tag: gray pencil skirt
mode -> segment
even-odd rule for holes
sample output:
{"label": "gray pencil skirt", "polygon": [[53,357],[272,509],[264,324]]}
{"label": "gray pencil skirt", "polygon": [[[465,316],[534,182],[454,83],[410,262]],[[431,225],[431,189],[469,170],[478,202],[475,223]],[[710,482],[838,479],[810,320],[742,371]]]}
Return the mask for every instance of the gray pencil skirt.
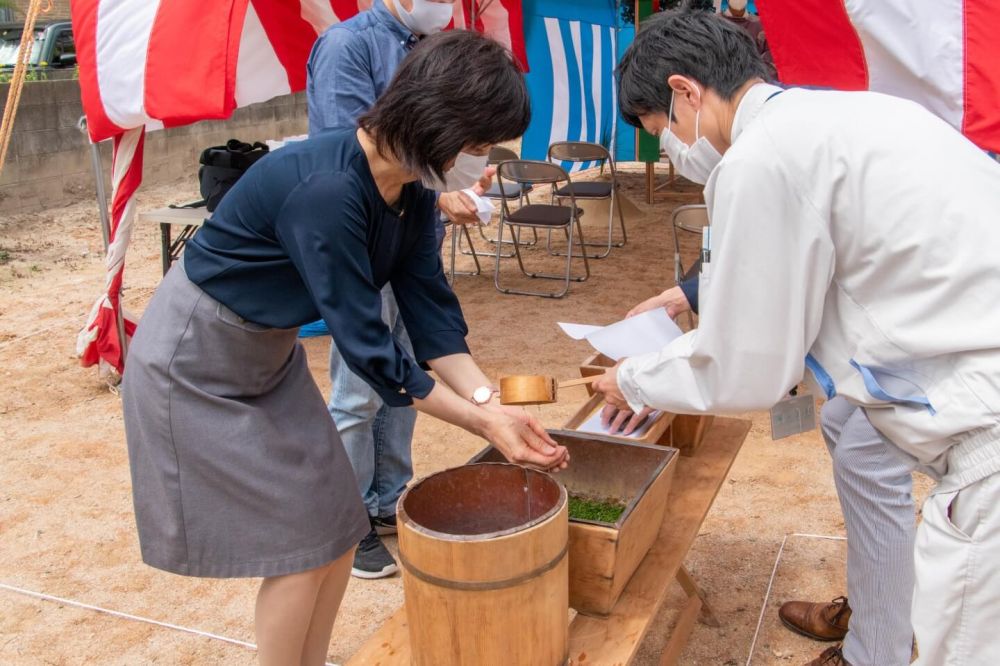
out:
{"label": "gray pencil skirt", "polygon": [[309,371],[304,350],[297,340],[297,329],[270,329],[245,321],[189,281],[180,262],[166,276],[150,302],[129,349],[122,392],[136,519],[143,561],[149,565],[182,575],[216,577],[265,577],[283,575],[319,567],[343,555],[369,531],[369,523],[348,458],[322,396]]}

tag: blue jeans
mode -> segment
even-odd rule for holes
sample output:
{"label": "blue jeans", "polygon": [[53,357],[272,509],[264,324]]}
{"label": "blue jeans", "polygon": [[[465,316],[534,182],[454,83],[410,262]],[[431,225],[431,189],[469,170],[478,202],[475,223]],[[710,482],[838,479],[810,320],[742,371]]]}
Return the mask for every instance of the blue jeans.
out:
{"label": "blue jeans", "polygon": [[[330,355],[331,396],[328,408],[338,430],[357,478],[360,494],[371,517],[386,517],[396,514],[396,503],[412,476],[411,444],[417,412],[411,407],[387,407],[371,387],[348,367],[333,341]],[[391,287],[387,285],[382,292],[383,310],[382,315],[399,345],[412,355],[412,345],[403,324]]]}

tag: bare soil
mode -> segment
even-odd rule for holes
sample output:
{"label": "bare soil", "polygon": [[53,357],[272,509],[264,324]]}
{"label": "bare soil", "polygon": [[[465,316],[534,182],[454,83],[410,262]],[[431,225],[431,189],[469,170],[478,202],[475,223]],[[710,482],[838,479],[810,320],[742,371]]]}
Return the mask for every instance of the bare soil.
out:
{"label": "bare soil", "polygon": [[[252,620],[257,581],[194,579],[164,573],[141,564],[134,524],[120,402],[92,368],[80,368],[74,354],[75,337],[105,279],[96,205],[90,201],[35,215],[0,218],[0,433],[0,583],[252,643]],[[829,456],[817,431],[772,442],[767,413],[751,413],[752,430],[687,559],[688,568],[704,589],[723,625],[719,628],[697,625],[681,663],[734,666],[745,663],[780,545],[788,533],[843,536],[843,520],[832,482]],[[456,287],[471,329],[469,339],[476,358],[488,374],[542,374],[571,378],[589,351],[586,343],[567,339],[554,322],[609,323],[623,316],[630,306],[673,284],[670,212],[675,205],[700,201],[700,189],[685,183],[670,186],[652,206],[644,201],[644,176],[634,168],[621,176],[636,208],[628,218],[629,245],[591,264],[592,277],[561,300],[502,295],[493,288],[491,259],[483,259],[484,276],[458,278]],[[252,664],[256,655],[246,647],[0,589],[0,664]],[[754,664],[802,664],[826,647],[791,634],[776,621],[776,606],[789,598],[827,600],[844,593],[845,543],[793,536],[788,541],[767,606],[753,659]],[[351,580],[330,647],[330,660],[343,663],[403,601],[399,576],[377,581]],[[467,461],[485,442],[450,425],[420,415],[413,445],[417,477]],[[127,308],[139,314],[160,281],[159,228],[137,225],[128,261],[124,298]],[[679,589],[664,608],[641,648],[638,664],[654,664],[676,617]],[[197,198],[193,186],[187,182],[141,190],[140,210]],[[583,388],[565,392],[565,401],[537,410],[546,425],[558,428],[585,397]],[[328,338],[305,340],[315,379],[326,392]],[[537,248],[526,253],[527,261],[558,271],[563,265]],[[590,240],[602,236],[602,221],[593,216],[585,224]],[[514,260],[503,260],[504,275],[514,275]],[[459,258],[460,270],[472,267],[468,257]],[[479,249],[489,248],[474,232]]]}

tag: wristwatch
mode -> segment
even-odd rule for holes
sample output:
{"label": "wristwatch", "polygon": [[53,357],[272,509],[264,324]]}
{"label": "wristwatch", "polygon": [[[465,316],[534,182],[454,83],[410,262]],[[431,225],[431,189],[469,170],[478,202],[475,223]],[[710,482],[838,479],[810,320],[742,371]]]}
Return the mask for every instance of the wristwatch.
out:
{"label": "wristwatch", "polygon": [[474,390],[470,399],[473,404],[480,406],[488,404],[495,394],[499,394],[499,390],[492,386],[480,386]]}

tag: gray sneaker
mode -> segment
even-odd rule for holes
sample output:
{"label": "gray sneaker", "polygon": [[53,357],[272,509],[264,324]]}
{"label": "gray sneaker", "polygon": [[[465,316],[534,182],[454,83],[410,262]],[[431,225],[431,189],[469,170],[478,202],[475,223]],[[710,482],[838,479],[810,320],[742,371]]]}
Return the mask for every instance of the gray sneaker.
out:
{"label": "gray sneaker", "polygon": [[398,571],[397,564],[391,554],[378,537],[374,525],[369,533],[363,539],[356,550],[353,565],[351,572],[353,576],[364,579],[376,579],[391,576]]}
{"label": "gray sneaker", "polygon": [[397,533],[396,515],[395,514],[385,517],[376,517],[370,518],[371,525],[375,528],[377,534],[380,536],[392,535]]}

